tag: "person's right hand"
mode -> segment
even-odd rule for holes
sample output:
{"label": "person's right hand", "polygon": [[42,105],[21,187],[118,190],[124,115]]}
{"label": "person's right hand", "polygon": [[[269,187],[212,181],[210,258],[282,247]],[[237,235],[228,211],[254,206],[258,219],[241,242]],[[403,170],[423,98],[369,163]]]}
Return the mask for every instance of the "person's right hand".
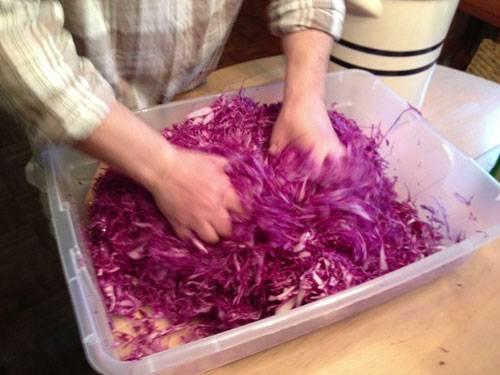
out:
{"label": "person's right hand", "polygon": [[165,169],[155,180],[149,188],[154,197],[159,208],[180,238],[187,239],[195,232],[202,240],[208,243],[216,243],[222,237],[228,237],[231,233],[231,224],[230,211],[242,213],[242,207],[239,199],[230,182],[229,178],[223,169],[227,162],[225,158],[201,152],[172,147],[165,159]]}

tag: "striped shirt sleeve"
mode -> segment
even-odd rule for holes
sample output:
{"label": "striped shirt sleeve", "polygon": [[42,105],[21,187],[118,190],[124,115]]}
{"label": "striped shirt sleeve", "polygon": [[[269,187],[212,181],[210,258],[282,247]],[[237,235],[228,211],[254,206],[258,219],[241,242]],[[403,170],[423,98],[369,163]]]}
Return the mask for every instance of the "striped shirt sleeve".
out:
{"label": "striped shirt sleeve", "polygon": [[340,39],[345,13],[345,4],[343,0],[271,0],[267,10],[268,13],[270,29],[273,35],[280,36],[289,33],[306,29],[316,29],[328,33],[337,40]]}
{"label": "striped shirt sleeve", "polygon": [[23,0],[0,0],[0,105],[10,109],[32,127],[29,132],[38,134],[38,138],[50,141],[64,141],[71,142],[85,139],[102,121],[109,111],[109,105],[114,99],[113,90],[89,61],[77,55],[71,35],[63,28],[64,14],[60,3],[55,1]]}

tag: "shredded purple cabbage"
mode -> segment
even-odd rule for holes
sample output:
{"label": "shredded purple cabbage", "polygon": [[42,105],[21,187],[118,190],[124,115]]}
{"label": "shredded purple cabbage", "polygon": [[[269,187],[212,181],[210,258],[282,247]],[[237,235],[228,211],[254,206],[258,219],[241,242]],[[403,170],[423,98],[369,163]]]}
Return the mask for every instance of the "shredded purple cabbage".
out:
{"label": "shredded purple cabbage", "polygon": [[[225,156],[230,160],[226,170],[246,209],[247,215],[232,215],[233,236],[211,247],[195,239],[186,243],[178,239],[146,190],[131,180],[109,169],[97,180],[85,232],[97,277],[109,313],[131,317],[139,313],[141,328],[137,328],[135,337],[116,331],[116,337],[122,342],[133,342],[133,351],[123,359],[137,359],[162,349],[159,340],[195,320],[199,322],[185,341],[193,340],[246,324],[328,296],[414,262],[439,250],[443,236],[437,229],[445,223],[421,221],[412,201],[396,201],[395,180],[384,176],[387,164],[376,151],[385,137],[373,126],[371,136],[364,135],[354,121],[333,110],[328,111],[333,127],[347,148],[348,157],[340,163],[327,160],[319,173],[312,175],[313,165],[306,152],[290,147],[274,157],[267,152],[272,129],[282,104],[261,105],[240,94],[230,98],[222,94],[211,106],[192,112],[186,121],[161,132],[170,142],[183,147]],[[167,317],[172,326],[158,331],[152,322],[156,317]],[[148,305],[154,313],[148,315],[139,309]]]}
{"label": "shredded purple cabbage", "polygon": [[466,198],[462,195],[457,192],[455,192],[454,195],[454,197],[462,203],[468,206],[470,206],[474,197],[473,195],[468,199]]}

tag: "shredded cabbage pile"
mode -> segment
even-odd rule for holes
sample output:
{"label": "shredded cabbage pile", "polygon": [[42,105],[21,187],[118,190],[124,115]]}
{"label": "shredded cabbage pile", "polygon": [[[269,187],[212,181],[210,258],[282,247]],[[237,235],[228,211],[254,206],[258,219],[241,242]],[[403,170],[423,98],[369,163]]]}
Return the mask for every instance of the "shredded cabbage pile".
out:
{"label": "shredded cabbage pile", "polygon": [[[179,146],[225,156],[230,160],[226,170],[246,209],[246,215],[232,215],[233,235],[212,247],[195,238],[190,241],[179,240],[166,220],[158,210],[150,193],[133,181],[109,168],[94,185],[94,199],[88,208],[88,220],[85,232],[98,281],[109,313],[136,318],[139,311],[141,323],[134,337],[116,331],[116,336],[121,342],[133,341],[134,350],[124,359],[137,359],[162,349],[159,340],[195,320],[197,324],[185,340],[193,340],[249,323],[328,296],[414,262],[439,250],[442,236],[435,225],[420,220],[413,202],[396,200],[395,180],[384,176],[387,165],[377,150],[384,138],[374,126],[370,136],[364,135],[355,122],[333,110],[328,111],[332,125],[347,149],[347,158],[341,162],[327,161],[317,174],[306,152],[290,146],[278,155],[269,155],[268,150],[272,128],[282,104],[260,105],[241,95],[230,97],[222,95],[212,105],[190,113],[186,121],[161,132],[169,141]],[[167,317],[172,326],[161,330],[155,329],[152,318]],[[139,309],[144,306],[150,306],[152,315]]]}

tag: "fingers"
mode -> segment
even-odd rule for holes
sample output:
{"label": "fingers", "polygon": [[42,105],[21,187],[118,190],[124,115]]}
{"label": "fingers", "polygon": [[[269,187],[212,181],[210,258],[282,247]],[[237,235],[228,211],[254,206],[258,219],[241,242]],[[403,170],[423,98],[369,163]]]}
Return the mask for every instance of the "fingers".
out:
{"label": "fingers", "polygon": [[338,159],[339,160],[343,158],[347,155],[347,150],[345,146],[340,140],[332,153],[334,158]]}
{"label": "fingers", "polygon": [[[223,189],[226,191],[223,191],[222,207],[230,211],[238,213],[244,213],[244,209],[239,198],[232,185],[229,176],[225,173],[224,168],[228,162],[226,158],[220,157],[216,157],[216,161],[217,165],[221,168],[224,174],[224,183],[225,187]],[[228,219],[230,219],[228,215]]]}
{"label": "fingers", "polygon": [[210,222],[203,220],[204,221],[199,221],[195,226],[194,224],[193,229],[201,240],[209,244],[214,244],[218,242],[219,242],[219,236],[214,228],[210,223]]}
{"label": "fingers", "polygon": [[239,198],[237,194],[233,188],[230,188],[225,192],[223,200],[223,205],[227,210],[242,214],[244,213],[244,209]]}
{"label": "fingers", "polygon": [[269,152],[271,155],[275,155],[281,150],[281,146],[280,148],[276,143],[272,143],[269,148]]}
{"label": "fingers", "polygon": [[283,128],[279,125],[283,122],[278,120],[273,129],[270,141],[270,145],[268,150],[271,155],[276,155],[286,147],[291,141],[287,133],[283,131]]}
{"label": "fingers", "polygon": [[227,238],[231,236],[231,232],[232,226],[229,211],[232,211],[238,213],[244,213],[244,210],[240,200],[233,188],[229,188],[224,195],[222,205],[212,217],[210,220],[210,222],[218,235],[223,238]]}
{"label": "fingers", "polygon": [[[222,238],[227,238],[231,236],[232,226],[229,210],[234,212],[243,213],[244,211],[239,198],[234,190],[231,188],[225,193],[222,206],[218,207],[215,211],[211,213],[208,220],[200,220],[195,224],[190,226],[194,232],[198,235],[200,239],[207,243],[214,244],[218,242]],[[179,231],[174,228],[179,236]],[[182,238],[186,238],[184,235]]]}
{"label": "fingers", "polygon": [[326,159],[329,158],[334,161],[339,161],[347,155],[346,149],[343,143],[342,144],[337,138],[334,142],[330,143],[323,147],[319,146],[314,148],[312,152],[312,157],[315,162],[318,166],[322,166]]}
{"label": "fingers", "polygon": [[[204,243],[215,244],[222,238],[231,236],[231,219],[229,211],[243,213],[243,208],[239,198],[233,188],[229,177],[224,170],[228,160],[223,157],[201,153],[189,154],[199,167],[195,173],[181,173],[182,178],[170,188],[178,194],[175,194],[176,199],[168,200],[164,214],[169,220],[175,233],[180,239],[189,240],[196,234]],[[190,184],[184,183],[187,180]]]}
{"label": "fingers", "polygon": [[187,240],[191,238],[191,230],[186,226],[178,222],[173,220],[169,220],[169,221],[173,228],[177,236],[178,237],[182,240]]}
{"label": "fingers", "polygon": [[222,236],[230,236],[231,230],[231,224],[230,219],[228,214],[228,224],[223,220],[217,222],[218,230],[212,224],[207,221],[199,221],[196,225],[192,225],[188,226],[172,220],[170,222],[173,228],[176,235],[182,240],[187,241],[192,238],[193,234],[190,228],[191,227],[192,229],[201,240],[207,243],[212,244],[219,242],[219,234]]}
{"label": "fingers", "polygon": [[229,214],[225,209],[221,208],[218,214],[213,217],[210,222],[217,233],[220,237],[227,238],[231,236],[231,218]]}
{"label": "fingers", "polygon": [[215,155],[211,155],[211,158],[214,163],[220,170],[224,171],[224,168],[228,161],[227,159],[221,156]]}

